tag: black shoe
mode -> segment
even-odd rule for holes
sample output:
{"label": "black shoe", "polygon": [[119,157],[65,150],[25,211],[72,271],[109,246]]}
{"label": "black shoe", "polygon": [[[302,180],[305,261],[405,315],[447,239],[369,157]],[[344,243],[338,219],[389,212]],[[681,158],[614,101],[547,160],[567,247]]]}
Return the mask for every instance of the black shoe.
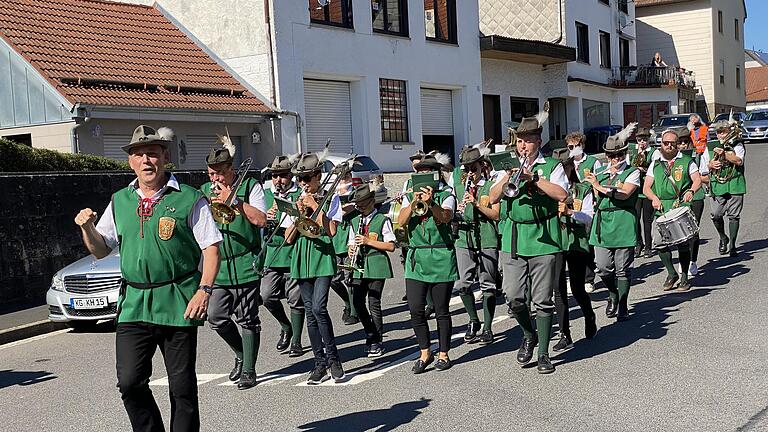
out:
{"label": "black shoe", "polygon": [[494,339],[494,335],[492,331],[490,329],[483,331],[480,335],[478,339],[479,344],[485,346],[483,345],[488,345],[493,343]]}
{"label": "black shoe", "polygon": [[591,339],[597,334],[596,316],[593,314],[585,317],[585,335],[586,339]]}
{"label": "black shoe", "polygon": [[720,255],[726,255],[729,253],[728,248],[729,240],[726,236],[726,238],[721,238],[719,243],[719,247],[718,250]]}
{"label": "black shoe", "polygon": [[669,291],[675,288],[675,286],[679,280],[680,279],[679,275],[675,274],[673,275],[668,275],[662,287],[663,292],[664,291]]}
{"label": "black shoe", "polygon": [[450,359],[441,359],[441,358],[436,361],[435,365],[435,369],[438,370],[443,371],[451,368],[452,367],[452,363]]}
{"label": "black shoe", "polygon": [[235,362],[235,364],[229,375],[229,380],[232,381],[236,381],[241,377],[242,371],[243,363],[242,359],[237,359],[236,357]]}
{"label": "black shoe", "polygon": [[311,372],[307,380],[307,385],[317,385],[329,379],[329,378],[326,366],[321,364],[316,364],[315,368]]}
{"label": "black shoe", "polygon": [[643,245],[641,244],[637,244],[634,251],[634,256],[635,258],[639,258],[642,256],[643,252]]}
{"label": "black shoe", "polygon": [[289,353],[289,357],[299,357],[303,355],[304,353],[303,347],[301,343],[302,342],[294,342],[296,343],[291,343]]}
{"label": "black shoe", "polygon": [[292,330],[287,331],[284,330],[280,332],[280,337],[276,345],[276,350],[280,352],[284,351],[289,347],[292,336]]}
{"label": "black shoe", "polygon": [[433,307],[428,305],[425,309],[425,317],[428,319],[432,319],[434,316],[434,309]]}
{"label": "black shoe", "polygon": [[729,256],[732,257],[737,257],[738,255],[738,253],[735,247],[734,245],[734,247],[730,247]]}
{"label": "black shoe", "polygon": [[338,383],[342,381],[346,376],[341,363],[339,360],[330,360],[330,372],[331,376],[334,380],[334,382]]}
{"label": "black shoe", "polygon": [[480,323],[477,321],[470,321],[467,326],[466,332],[464,336],[464,341],[470,343],[475,342],[478,336],[478,332],[480,331]]}
{"label": "black shoe", "polygon": [[255,372],[243,372],[240,378],[237,386],[239,390],[244,390],[249,389],[257,385],[257,376]]}
{"label": "black shoe", "polygon": [[643,257],[648,258],[652,258],[654,255],[654,251],[650,248],[649,247],[644,249]]}
{"label": "black shoe", "polygon": [[350,315],[344,320],[344,324],[347,325],[352,325],[356,324],[360,322],[358,317],[356,316]]}
{"label": "black shoe", "polygon": [[346,307],[343,309],[342,318],[341,317],[342,321],[343,322],[347,323],[345,322],[349,319],[350,315],[350,309]]}
{"label": "black shoe", "polygon": [[681,292],[686,292],[690,290],[691,289],[691,285],[689,281],[688,280],[684,280],[679,283],[677,287],[676,291]]}
{"label": "black shoe", "polygon": [[550,359],[548,354],[543,354],[538,357],[537,373],[542,374],[549,374],[555,372],[555,368]]}
{"label": "black shoe", "polygon": [[525,365],[531,361],[533,354],[534,349],[537,344],[537,340],[535,336],[532,339],[524,338],[520,348],[519,348],[516,359],[520,365]]}
{"label": "black shoe", "polygon": [[403,302],[407,302],[407,295],[404,295],[401,300]]}
{"label": "black shoe", "polygon": [[510,317],[514,317],[514,312],[511,306],[508,306],[507,313],[508,316]]}
{"label": "black shoe", "polygon": [[419,374],[424,373],[424,372],[429,364],[430,364],[434,361],[434,357],[431,353],[427,360],[417,359],[412,368],[412,372],[415,374]]}
{"label": "black shoe", "polygon": [[573,348],[573,344],[572,340],[570,336],[565,334],[562,334],[558,342],[552,347],[553,351],[558,352],[569,350]]}
{"label": "black shoe", "polygon": [[616,317],[617,311],[617,307],[618,305],[613,302],[609,297],[606,307],[605,311],[606,317],[611,318],[612,318]]}
{"label": "black shoe", "polygon": [[372,358],[381,357],[385,351],[382,344],[380,343],[375,343],[370,345],[368,350],[367,353],[367,357]]}
{"label": "black shoe", "polygon": [[620,310],[617,315],[617,321],[624,322],[624,321],[628,321],[630,320],[630,316],[627,310]]}

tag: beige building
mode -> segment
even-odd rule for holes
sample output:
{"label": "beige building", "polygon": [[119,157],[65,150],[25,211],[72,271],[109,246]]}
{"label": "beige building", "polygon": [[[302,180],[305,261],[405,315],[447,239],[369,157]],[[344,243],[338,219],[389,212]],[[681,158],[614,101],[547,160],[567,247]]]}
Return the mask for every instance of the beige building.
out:
{"label": "beige building", "polygon": [[747,17],[744,0],[636,0],[637,40],[637,58],[650,60],[656,52],[660,53],[664,62],[670,66],[678,66],[695,71],[698,90],[696,109],[700,114],[706,114],[711,118],[732,108],[742,112],[746,105],[745,85],[744,24]]}

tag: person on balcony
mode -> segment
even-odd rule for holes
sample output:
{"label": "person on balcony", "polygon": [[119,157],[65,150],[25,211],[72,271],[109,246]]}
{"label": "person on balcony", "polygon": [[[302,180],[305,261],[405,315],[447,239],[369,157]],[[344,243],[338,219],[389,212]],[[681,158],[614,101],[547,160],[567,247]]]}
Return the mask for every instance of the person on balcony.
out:
{"label": "person on balcony", "polygon": [[656,52],[651,62],[651,66],[659,68],[662,67],[666,67],[668,66],[663,60],[660,53]]}

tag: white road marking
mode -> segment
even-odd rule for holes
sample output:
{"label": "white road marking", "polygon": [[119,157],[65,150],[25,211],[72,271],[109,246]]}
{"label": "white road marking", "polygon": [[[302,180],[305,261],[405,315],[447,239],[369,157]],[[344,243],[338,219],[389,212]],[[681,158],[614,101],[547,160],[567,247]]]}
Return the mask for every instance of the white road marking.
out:
{"label": "white road marking", "polygon": [[[307,374],[302,373],[298,374],[273,374],[257,375],[257,383],[260,385],[276,385],[281,383],[281,382],[305,376]],[[233,382],[228,380],[218,385],[221,386],[233,386],[237,385],[237,382]]]}
{"label": "white road marking", "polygon": [[69,332],[72,330],[67,328],[36,336],[12,342],[6,344],[0,345],[0,351],[6,349],[17,346],[32,342],[50,337]]}
{"label": "white road marking", "polygon": [[[228,376],[228,374],[197,374],[197,386]],[[151,381],[149,384],[151,386],[169,386],[168,377],[164,377],[159,379]]]}

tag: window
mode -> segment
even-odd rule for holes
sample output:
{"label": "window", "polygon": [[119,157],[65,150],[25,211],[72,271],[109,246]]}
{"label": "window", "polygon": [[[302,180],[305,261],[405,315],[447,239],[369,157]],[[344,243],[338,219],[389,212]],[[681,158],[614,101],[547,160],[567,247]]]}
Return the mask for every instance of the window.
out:
{"label": "window", "polygon": [[406,82],[401,80],[387,79],[381,78],[380,83],[381,128],[383,142],[408,142],[409,138],[407,108],[407,101]]}
{"label": "window", "polygon": [[407,20],[407,0],[371,0],[371,5],[373,25],[373,29],[375,32],[406,36],[408,35]]}
{"label": "window", "polygon": [[606,5],[609,5],[609,0],[599,0],[597,1]]}
{"label": "window", "polygon": [[531,117],[535,115],[539,112],[539,101],[538,99],[510,97],[511,116],[510,120],[513,122],[518,123],[525,117]]}
{"label": "window", "polygon": [[630,67],[630,41],[627,39],[619,38],[619,45],[620,67]]}
{"label": "window", "polygon": [[338,26],[349,28],[353,28],[352,11],[352,0],[309,0],[309,4],[310,22]]}
{"label": "window", "polygon": [[725,64],[724,60],[720,60],[720,71],[719,80],[720,84],[724,84],[725,82]]}
{"label": "window", "polygon": [[588,26],[582,23],[576,22],[577,44],[577,60],[584,63],[589,63],[589,43]]}
{"label": "window", "polygon": [[740,37],[739,20],[737,19],[734,20],[735,36],[735,40],[739,41],[740,39]]}
{"label": "window", "polygon": [[717,14],[718,18],[718,29],[719,33],[723,34],[723,16],[722,11],[719,11],[719,9]]}
{"label": "window", "polygon": [[618,0],[617,7],[618,5],[618,10],[626,14],[628,14],[628,0]]}
{"label": "window", "polygon": [[736,72],[735,78],[736,76],[736,88],[741,88],[741,82],[740,71],[740,67],[736,67]]}
{"label": "window", "polygon": [[455,0],[424,0],[425,18],[425,35],[427,39],[437,41],[452,43],[456,43],[456,5]]}
{"label": "window", "polygon": [[610,34],[606,32],[600,31],[599,34],[599,40],[600,44],[599,46],[600,62],[600,66],[606,68],[611,68],[611,53]]}

